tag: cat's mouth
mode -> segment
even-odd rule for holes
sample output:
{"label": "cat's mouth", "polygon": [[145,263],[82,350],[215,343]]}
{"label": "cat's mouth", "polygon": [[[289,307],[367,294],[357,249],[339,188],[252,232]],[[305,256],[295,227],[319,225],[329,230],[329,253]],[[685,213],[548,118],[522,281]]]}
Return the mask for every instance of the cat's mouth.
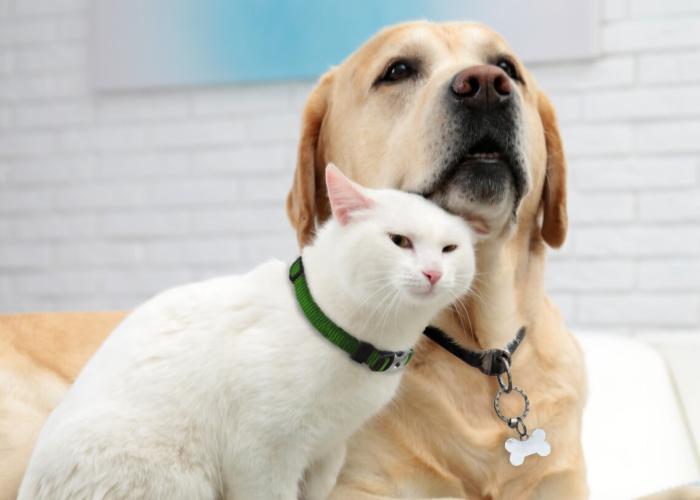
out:
{"label": "cat's mouth", "polygon": [[407,295],[409,299],[413,301],[417,305],[422,304],[426,301],[433,301],[436,297],[439,298],[441,293],[438,286],[427,286],[415,287],[415,286],[407,290]]}

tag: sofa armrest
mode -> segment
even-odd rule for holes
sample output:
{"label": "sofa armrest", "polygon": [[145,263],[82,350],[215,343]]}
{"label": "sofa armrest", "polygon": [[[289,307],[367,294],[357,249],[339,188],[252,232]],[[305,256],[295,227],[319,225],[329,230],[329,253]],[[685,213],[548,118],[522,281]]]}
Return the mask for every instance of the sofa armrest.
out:
{"label": "sofa armrest", "polygon": [[681,403],[663,356],[648,344],[635,339],[599,334],[577,335],[584,351],[589,385],[589,398],[583,420],[583,444],[592,499],[635,498],[694,481],[700,476],[700,467]]}
{"label": "sofa armrest", "polygon": [[693,437],[696,452],[700,455],[700,332],[682,333],[665,332],[663,333],[645,335],[639,338],[651,346],[662,355],[668,367],[676,390],[677,396],[681,404],[687,424]]}

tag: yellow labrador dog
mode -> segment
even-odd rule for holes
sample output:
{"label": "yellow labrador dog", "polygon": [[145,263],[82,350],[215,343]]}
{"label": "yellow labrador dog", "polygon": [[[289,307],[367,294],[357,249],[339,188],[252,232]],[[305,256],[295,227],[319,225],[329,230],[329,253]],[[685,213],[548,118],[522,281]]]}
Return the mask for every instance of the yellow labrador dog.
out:
{"label": "yellow labrador dog", "polygon": [[[559,247],[567,234],[566,167],[554,112],[547,98],[501,37],[483,25],[468,23],[433,24],[421,21],[388,28],[374,37],[343,63],[323,76],[310,96],[304,114],[297,168],[287,210],[302,246],[310,240],[317,225],[330,215],[322,175],[327,162],[335,162],[356,180],[368,186],[398,188],[419,193],[468,220],[484,236],[477,249],[477,282],[474,292],[434,321],[460,345],[475,350],[506,346],[521,326],[527,326],[527,336],[512,359],[512,380],[528,392],[531,408],[525,421],[528,429],[544,428],[552,450],[548,457],[531,456],[519,467],[512,466],[503,443],[517,434],[494,415],[493,403],[498,382],[461,361],[428,339],[422,340],[394,403],[351,439],[347,459],[331,498],[335,500],[373,500],[397,498],[573,499],[586,497],[585,470],[580,442],[581,416],[585,398],[585,377],[580,350],[543,290],[543,274],[546,246]],[[29,452],[43,420],[60,399],[82,365],[123,315],[95,313],[79,315],[5,316],[0,323],[0,499],[14,498]],[[517,416],[523,403],[511,394],[500,401],[504,413]]]}
{"label": "yellow labrador dog", "polygon": [[[477,281],[473,294],[443,313],[436,323],[456,341],[471,350],[504,347],[522,325],[529,333],[512,360],[512,380],[527,391],[532,408],[526,422],[529,429],[544,428],[552,451],[548,457],[528,457],[520,467],[512,466],[503,443],[515,433],[494,415],[493,400],[498,387],[495,377],[487,377],[426,338],[419,346],[415,363],[407,372],[397,400],[350,441],[348,456],[332,498],[336,500],[374,500],[392,498],[576,499],[588,495],[580,439],[581,419],[585,398],[585,376],[580,348],[563,323],[558,311],[544,293],[543,275],[546,246],[560,247],[567,231],[565,159],[553,109],[537,84],[502,38],[483,25],[467,23],[433,24],[419,21],[383,30],[335,69],[323,76],[307,102],[293,188],[288,199],[288,213],[302,245],[309,241],[317,224],[330,215],[322,180],[325,164],[333,161],[355,180],[367,186],[397,188],[422,194],[454,213],[464,215],[485,238],[477,247]],[[506,414],[518,416],[523,402],[514,396],[505,402]]]}

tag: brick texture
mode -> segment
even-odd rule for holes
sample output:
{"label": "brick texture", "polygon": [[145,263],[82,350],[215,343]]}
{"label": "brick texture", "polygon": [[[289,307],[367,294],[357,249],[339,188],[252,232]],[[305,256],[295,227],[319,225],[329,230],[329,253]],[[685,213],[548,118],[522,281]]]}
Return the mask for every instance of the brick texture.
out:
{"label": "brick texture", "polygon": [[[285,82],[262,85],[233,85],[100,93],[91,87],[89,67],[89,0],[0,0],[0,311],[129,308],[169,285],[247,269],[269,257],[291,258],[297,249],[283,209],[292,174],[301,111],[312,82]],[[570,238],[560,251],[551,252],[545,282],[570,327],[630,333],[665,330],[700,330],[700,3],[693,0],[601,0],[601,54],[592,60],[532,65],[532,72],[558,108],[570,170]]]}

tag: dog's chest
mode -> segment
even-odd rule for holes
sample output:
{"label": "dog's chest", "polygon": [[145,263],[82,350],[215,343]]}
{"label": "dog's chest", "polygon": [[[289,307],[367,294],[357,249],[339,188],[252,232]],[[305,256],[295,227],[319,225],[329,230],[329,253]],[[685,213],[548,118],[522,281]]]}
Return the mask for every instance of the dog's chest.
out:
{"label": "dog's chest", "polygon": [[[508,439],[518,438],[518,434],[495,415],[493,402],[498,386],[494,377],[488,377],[470,367],[454,365],[449,378],[460,383],[453,383],[444,391],[427,391],[420,396],[429,400],[429,413],[422,417],[430,421],[432,428],[450,429],[450,447],[426,442],[430,452],[444,467],[439,474],[444,478],[449,477],[451,483],[458,484],[466,498],[509,498],[513,484],[517,484],[519,493],[526,496],[538,479],[548,474],[557,457],[546,456],[528,456],[522,465],[514,466],[510,460],[510,454],[504,445]],[[556,425],[552,420],[553,409],[548,392],[557,393],[557,389],[542,381],[534,380],[521,370],[513,374],[514,381],[518,375],[524,386],[533,388],[529,392],[532,410],[526,421],[530,432],[540,427],[547,430],[547,440],[551,435],[556,438]],[[522,410],[522,399],[516,395],[503,397],[501,408],[505,415],[518,415]],[[413,387],[404,393],[414,392],[417,388]],[[557,449],[556,443],[551,449]]]}

